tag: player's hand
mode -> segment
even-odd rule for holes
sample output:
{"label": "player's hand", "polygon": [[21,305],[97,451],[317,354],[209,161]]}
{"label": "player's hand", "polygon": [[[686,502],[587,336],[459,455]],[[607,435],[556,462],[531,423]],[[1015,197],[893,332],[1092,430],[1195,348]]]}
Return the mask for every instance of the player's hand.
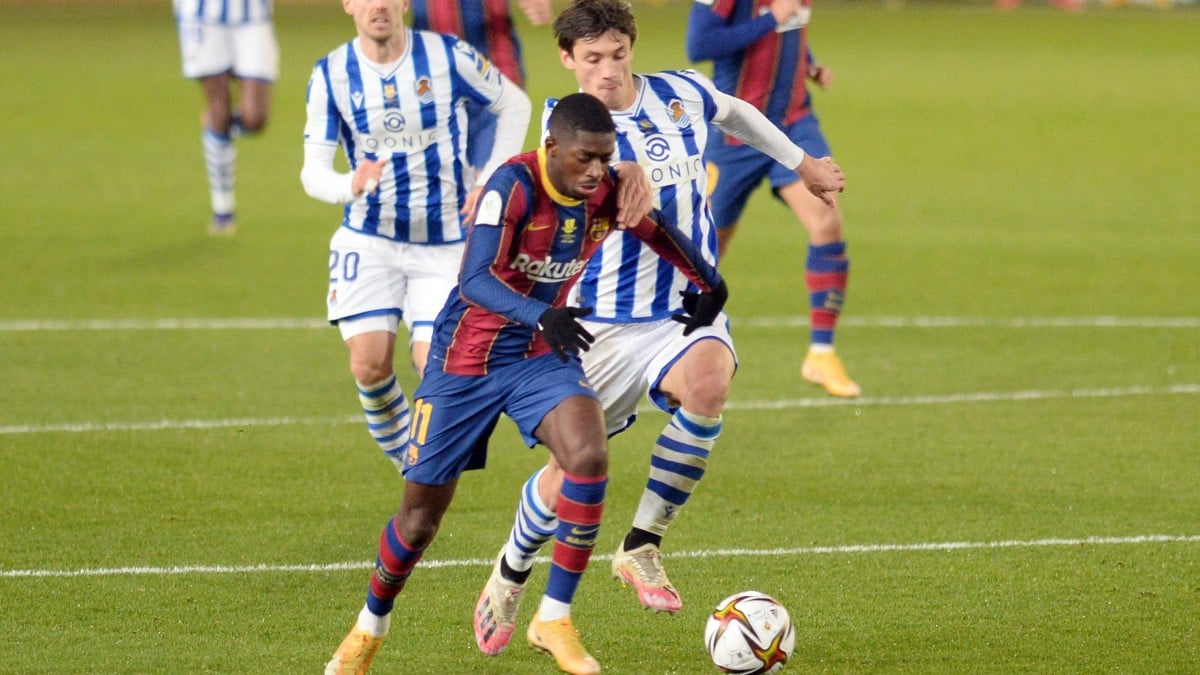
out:
{"label": "player's hand", "polygon": [[376,160],[365,160],[356,167],[352,179],[352,191],[356,197],[368,193],[376,192],[382,177],[382,172],[389,162],[386,158]]}
{"label": "player's hand", "polygon": [[688,336],[697,328],[711,325],[722,310],[728,298],[728,291],[725,283],[722,279],[717,287],[708,293],[697,293],[693,291],[681,291],[683,309],[687,314],[678,314],[671,316],[673,320],[684,324],[683,336]]}
{"label": "player's hand", "polygon": [[471,222],[473,219],[476,205],[483,190],[483,185],[478,185],[467,193],[463,207],[460,211],[460,215],[464,217],[464,222]]}
{"label": "player's hand", "polygon": [[817,158],[807,155],[796,169],[796,173],[800,176],[808,190],[823,201],[826,205],[832,208],[837,206],[836,195],[844,190],[845,184],[845,178],[840,166],[835,163],[831,157]]}
{"label": "player's hand", "polygon": [[533,26],[537,26],[549,24],[553,17],[553,14],[550,0],[520,0],[519,5]]}
{"label": "player's hand", "polygon": [[772,15],[777,25],[787,23],[793,16],[799,12],[801,8],[799,0],[772,0],[769,5],[769,10]]}
{"label": "player's hand", "polygon": [[815,63],[809,65],[807,75],[808,79],[818,85],[821,90],[827,90],[833,84],[833,72],[830,67]]}
{"label": "player's hand", "polygon": [[578,352],[587,351],[595,339],[576,319],[591,314],[594,308],[589,307],[568,307],[556,308],[552,307],[543,312],[538,321],[537,328],[558,357],[564,364],[568,359],[567,352]]}
{"label": "player's hand", "polygon": [[617,206],[616,223],[618,228],[623,230],[637,226],[652,210],[653,191],[645,171],[638,163],[630,161],[621,161],[612,166],[618,177],[616,194]]}

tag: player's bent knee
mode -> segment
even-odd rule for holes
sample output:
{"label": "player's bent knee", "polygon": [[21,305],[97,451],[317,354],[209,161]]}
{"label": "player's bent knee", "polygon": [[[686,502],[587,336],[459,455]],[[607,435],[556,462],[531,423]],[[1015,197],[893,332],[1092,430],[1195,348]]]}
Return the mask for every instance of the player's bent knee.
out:
{"label": "player's bent knee", "polygon": [[605,446],[603,444],[596,446],[588,446],[564,453],[559,455],[559,461],[565,472],[575,476],[588,477],[604,476],[607,472],[608,458]]}
{"label": "player's bent knee", "polygon": [[266,128],[268,120],[266,116],[248,116],[244,114],[238,119],[243,133],[253,134],[262,132]]}

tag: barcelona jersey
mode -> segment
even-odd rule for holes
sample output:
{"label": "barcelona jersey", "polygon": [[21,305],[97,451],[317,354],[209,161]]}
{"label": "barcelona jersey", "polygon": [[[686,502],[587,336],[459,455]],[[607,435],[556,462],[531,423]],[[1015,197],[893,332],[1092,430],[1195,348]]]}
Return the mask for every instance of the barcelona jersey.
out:
{"label": "barcelona jersey", "polygon": [[[694,60],[713,59],[713,81],[719,90],[749,102],[784,129],[810,113],[811,99],[805,85],[811,57],[807,34],[812,9],[811,0],[801,0],[799,11],[787,22],[777,25],[770,12],[770,0],[695,0],[688,24],[689,52]],[[692,53],[692,45],[699,47],[699,53]]]}
{"label": "barcelona jersey", "polygon": [[502,73],[519,86],[524,86],[524,76],[521,55],[521,48],[509,10],[509,0],[413,0],[413,29],[428,30],[458,36],[479,50],[500,69]]}
{"label": "barcelona jersey", "polygon": [[[553,352],[535,327],[545,309],[565,306],[569,290],[607,237],[616,232],[616,188],[612,171],[586,200],[573,199],[556,191],[546,173],[544,148],[514,157],[488,180],[469,233],[457,287],[436,320],[428,368],[459,375],[487,375],[492,368]],[[662,222],[661,214],[656,212],[628,231],[686,274],[702,291],[710,291],[721,278],[683,232]]]}

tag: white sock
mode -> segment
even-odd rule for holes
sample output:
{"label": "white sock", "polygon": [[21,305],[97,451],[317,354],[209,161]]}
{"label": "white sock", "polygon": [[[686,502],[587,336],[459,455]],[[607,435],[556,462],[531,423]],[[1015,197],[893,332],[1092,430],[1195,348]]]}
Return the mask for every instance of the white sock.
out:
{"label": "white sock", "polygon": [[543,595],[537,613],[540,620],[545,621],[571,617],[571,605]]}
{"label": "white sock", "polygon": [[390,626],[390,615],[378,616],[374,614],[364,605],[357,618],[357,627],[368,632],[374,637],[384,637],[388,633]]}

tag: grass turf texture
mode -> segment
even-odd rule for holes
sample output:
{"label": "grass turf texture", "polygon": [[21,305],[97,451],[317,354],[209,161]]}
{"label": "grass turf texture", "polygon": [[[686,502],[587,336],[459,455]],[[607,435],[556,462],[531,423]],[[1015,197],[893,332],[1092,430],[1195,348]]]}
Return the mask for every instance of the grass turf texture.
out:
{"label": "grass turf texture", "polygon": [[[1192,672],[1199,669],[1200,542],[1038,545],[1043,539],[1198,534],[1197,387],[1200,383],[1200,236],[1196,170],[1200,14],[1091,10],[1078,16],[1036,7],[1001,14],[981,6],[819,5],[812,31],[815,52],[838,74],[833,91],[814,96],[823,125],[851,182],[843,199],[854,271],[838,348],[869,398],[838,405],[797,377],[806,339],[801,228],[761,190],[725,262],[741,365],[710,473],[667,539],[668,566],[687,603],[679,616],[651,615],[607,577],[608,557],[631,517],[646,472],[646,452],[666,417],[653,412],[612,444],[611,490],[598,554],[578,597],[577,624],[608,673],[710,672],[701,637],[707,609],[730,592],[754,587],[782,599],[799,625],[791,672]],[[19,320],[322,317],[326,245],[339,211],[305,197],[299,185],[304,89],[311,63],[352,32],[337,3],[281,3],[276,13],[284,64],[268,133],[239,145],[239,233],[232,241],[206,238],[207,197],[199,151],[199,89],[181,78],[171,12],[163,3],[27,5],[3,2],[0,119],[0,250],[6,263],[0,334],[0,672],[314,672],[327,660],[360,605],[378,533],[399,496],[399,482],[361,427],[340,341],[333,329],[12,330]],[[507,423],[496,434],[489,471],[466,476],[437,541],[400,600],[393,633],[376,663],[377,672],[554,672],[552,661],[519,643],[495,660],[477,655],[468,616],[510,519],[517,486],[545,457],[523,449]],[[636,67],[646,70],[683,66],[684,6],[642,4]],[[549,29],[522,26],[534,101],[575,90],[570,74],[558,67]],[[177,566],[243,570],[43,577],[17,572]],[[1026,325],[1017,318],[1122,317],[1122,324]],[[905,545],[1026,541],[1021,545],[922,550]],[[970,319],[957,327],[913,326],[917,317]],[[546,575],[541,565],[522,615],[522,630]],[[1179,318],[1184,327],[1127,325],[1132,319]],[[303,571],[255,571],[260,566],[315,566]],[[145,430],[161,419],[199,423]],[[91,431],[54,431],[62,424],[90,425]]]}

